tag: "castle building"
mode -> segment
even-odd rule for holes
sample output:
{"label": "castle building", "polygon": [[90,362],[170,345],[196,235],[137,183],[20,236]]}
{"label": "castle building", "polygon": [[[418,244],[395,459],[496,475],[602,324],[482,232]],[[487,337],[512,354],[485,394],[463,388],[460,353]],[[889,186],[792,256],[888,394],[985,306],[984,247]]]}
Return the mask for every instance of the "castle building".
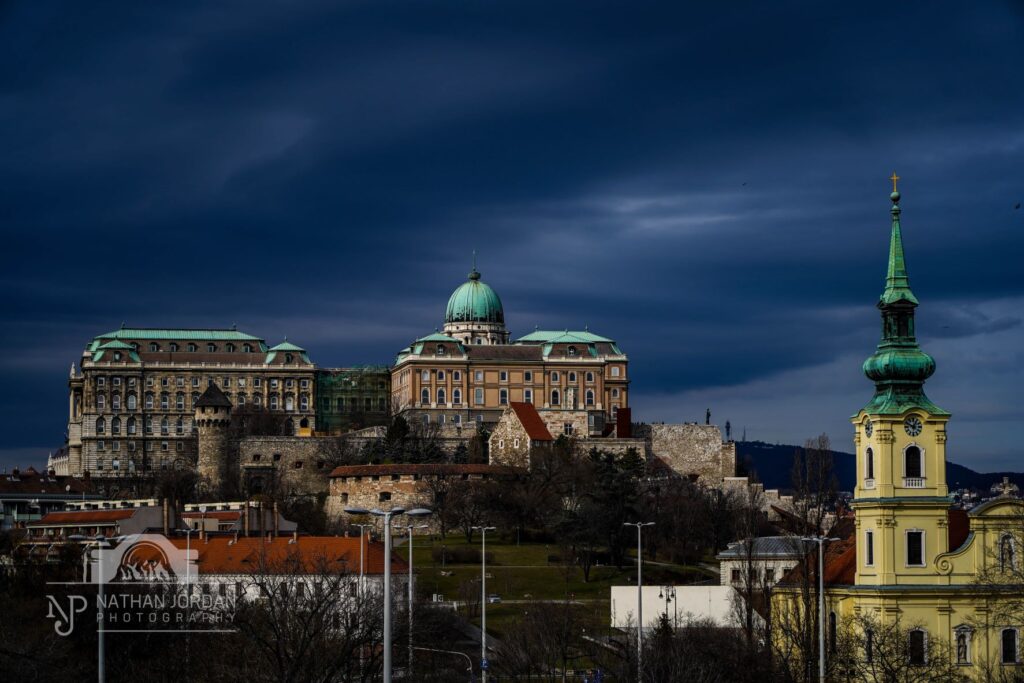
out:
{"label": "castle building", "polygon": [[[906,650],[910,665],[924,665],[936,643],[946,643],[948,655],[967,675],[996,680],[1020,675],[1020,612],[1004,608],[1022,592],[1019,551],[1024,505],[1019,499],[1002,495],[967,512],[953,508],[946,477],[947,426],[951,415],[926,397],[924,383],[935,371],[935,361],[919,347],[915,332],[915,310],[919,303],[910,287],[902,240],[900,199],[894,176],[888,268],[884,290],[878,302],[882,320],[882,337],[875,353],[864,362],[863,371],[876,387],[870,401],[852,416],[857,462],[857,479],[852,507],[856,517],[848,535],[830,546],[823,575],[826,586],[826,614],[821,616],[833,633],[847,620],[865,617],[906,629]],[[798,590],[790,579],[777,590],[776,614],[798,609]],[[863,633],[864,657],[871,659],[873,632]]]}
{"label": "castle building", "polygon": [[469,422],[495,424],[512,402],[532,403],[538,410],[586,411],[590,430],[599,433],[620,408],[628,407],[628,359],[613,340],[587,331],[537,330],[512,342],[506,325],[502,303],[496,292],[482,280],[476,268],[448,299],[443,330],[419,338],[399,353],[391,373],[392,405],[397,412],[413,413],[428,423],[460,425]]}
{"label": "castle building", "polygon": [[384,366],[361,366],[361,367],[318,369],[316,376],[317,417],[316,423],[318,432],[329,434],[339,434],[350,430],[388,424],[391,412],[390,369]]}
{"label": "castle building", "polygon": [[96,477],[119,477],[175,466],[195,466],[198,447],[194,427],[196,403],[206,387],[217,385],[236,410],[246,405],[286,415],[286,423],[295,434],[310,434],[315,428],[315,367],[304,349],[286,340],[270,348],[261,338],[232,329],[137,329],[123,327],[94,338],[83,351],[79,369],[72,365],[69,381],[68,445],[62,458],[53,464],[58,474],[81,476],[87,472]]}

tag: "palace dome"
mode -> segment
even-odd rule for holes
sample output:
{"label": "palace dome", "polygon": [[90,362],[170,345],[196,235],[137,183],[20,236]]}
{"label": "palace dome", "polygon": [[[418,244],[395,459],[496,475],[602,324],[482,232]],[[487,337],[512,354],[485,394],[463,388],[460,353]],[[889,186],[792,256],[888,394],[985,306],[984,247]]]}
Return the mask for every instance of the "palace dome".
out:
{"label": "palace dome", "polygon": [[495,291],[480,279],[480,274],[475,268],[468,276],[468,280],[457,288],[450,297],[446,308],[445,323],[473,322],[490,323],[504,323],[503,307],[500,299]]}

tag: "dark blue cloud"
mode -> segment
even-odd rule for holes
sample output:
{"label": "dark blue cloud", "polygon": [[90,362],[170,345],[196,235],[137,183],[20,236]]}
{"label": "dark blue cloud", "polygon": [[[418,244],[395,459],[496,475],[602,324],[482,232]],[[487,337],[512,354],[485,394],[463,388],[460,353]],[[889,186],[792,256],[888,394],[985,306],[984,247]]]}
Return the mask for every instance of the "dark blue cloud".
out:
{"label": "dark blue cloud", "polygon": [[[1018,383],[1022,240],[1024,188],[1024,91],[1016,86],[1024,56],[1024,14],[1017,5],[752,3],[740,5],[661,3],[178,3],[171,5],[12,3],[0,10],[0,202],[3,364],[0,421],[8,453],[60,443],[64,421],[63,373],[90,337],[125,320],[138,325],[229,325],[304,342],[319,363],[388,362],[409,339],[439,324],[447,294],[463,277],[475,247],[486,279],[501,292],[513,331],[585,325],[618,338],[633,360],[634,396],[643,418],[673,418],[706,400],[729,406],[733,424],[766,424],[762,437],[795,441],[826,428],[843,441],[842,421],[871,391],[856,366],[874,347],[888,229],[887,177],[894,167],[903,175],[905,235],[913,285],[922,301],[920,331],[939,348],[940,372],[960,369],[941,404],[964,414],[971,442],[960,447],[989,463],[1006,456],[1022,414],[982,408],[961,379],[1008,388]],[[808,391],[793,390],[816,367],[837,374],[828,418],[804,408]],[[788,400],[795,415],[787,424],[773,416]],[[992,356],[1004,370],[1001,377],[987,374]]]}

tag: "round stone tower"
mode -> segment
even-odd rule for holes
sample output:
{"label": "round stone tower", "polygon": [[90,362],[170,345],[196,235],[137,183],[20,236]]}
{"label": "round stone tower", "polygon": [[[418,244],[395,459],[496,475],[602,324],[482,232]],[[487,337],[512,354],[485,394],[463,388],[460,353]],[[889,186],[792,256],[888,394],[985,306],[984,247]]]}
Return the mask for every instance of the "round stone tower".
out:
{"label": "round stone tower", "polygon": [[198,460],[197,467],[199,475],[204,478],[211,489],[219,489],[223,483],[228,467],[228,436],[232,405],[229,399],[216,384],[211,384],[196,401],[194,418],[198,436]]}

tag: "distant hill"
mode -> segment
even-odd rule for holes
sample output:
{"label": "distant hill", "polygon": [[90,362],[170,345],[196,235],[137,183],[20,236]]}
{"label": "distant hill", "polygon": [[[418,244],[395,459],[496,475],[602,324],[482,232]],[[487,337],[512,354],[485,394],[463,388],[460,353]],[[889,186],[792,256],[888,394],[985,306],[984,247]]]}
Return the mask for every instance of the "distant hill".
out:
{"label": "distant hill", "polygon": [[[795,452],[803,450],[800,446],[773,444],[757,441],[739,441],[737,445],[737,464],[740,476],[756,471],[758,479],[764,483],[766,488],[791,489],[791,469]],[[1006,472],[980,473],[952,462],[947,462],[947,480],[951,488],[960,487],[988,491],[992,484],[1000,482],[1005,475],[1024,491],[1024,473]],[[850,453],[833,451],[834,468],[839,482],[839,490],[852,491],[855,485],[856,473],[855,456]]]}

